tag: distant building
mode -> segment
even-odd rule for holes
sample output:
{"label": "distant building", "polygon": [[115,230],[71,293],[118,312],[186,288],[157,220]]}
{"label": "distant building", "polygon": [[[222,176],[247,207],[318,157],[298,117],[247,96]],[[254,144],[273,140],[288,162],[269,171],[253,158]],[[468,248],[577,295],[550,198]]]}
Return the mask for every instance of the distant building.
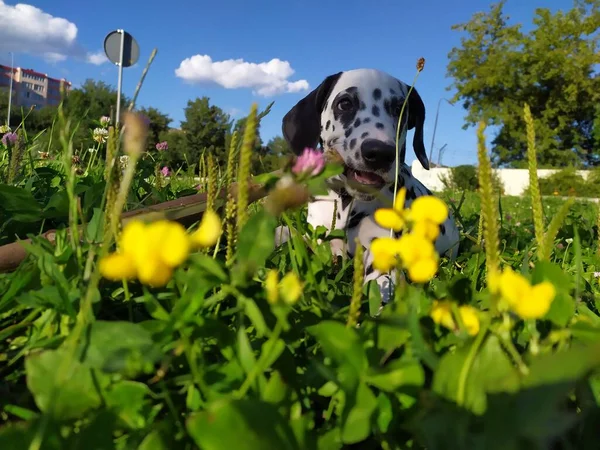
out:
{"label": "distant building", "polygon": [[25,69],[18,67],[12,68],[8,66],[0,65],[0,89],[9,89],[11,75],[13,79],[12,104],[15,106],[29,108],[33,106],[37,109],[47,106],[58,106],[61,100],[61,89],[64,85],[65,93],[69,92],[71,88],[71,82],[64,79],[58,79],[50,77],[46,74],[41,73],[30,69]]}

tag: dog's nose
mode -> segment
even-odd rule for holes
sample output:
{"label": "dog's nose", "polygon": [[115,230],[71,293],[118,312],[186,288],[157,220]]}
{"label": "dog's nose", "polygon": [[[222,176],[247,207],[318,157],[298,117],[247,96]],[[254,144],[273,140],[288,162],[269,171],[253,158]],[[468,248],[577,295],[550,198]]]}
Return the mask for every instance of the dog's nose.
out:
{"label": "dog's nose", "polygon": [[360,150],[365,163],[371,170],[386,169],[394,162],[395,156],[395,145],[375,139],[367,139],[362,142]]}

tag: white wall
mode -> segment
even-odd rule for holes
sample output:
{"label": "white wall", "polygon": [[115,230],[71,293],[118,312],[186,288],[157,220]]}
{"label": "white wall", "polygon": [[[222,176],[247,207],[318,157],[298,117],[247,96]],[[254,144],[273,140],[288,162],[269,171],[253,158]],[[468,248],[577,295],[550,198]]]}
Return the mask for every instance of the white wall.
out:
{"label": "white wall", "polygon": [[[496,172],[503,184],[505,195],[516,196],[521,195],[528,186],[529,182],[529,173],[527,169],[497,169]],[[450,168],[431,168],[427,172],[416,159],[412,164],[411,169],[414,176],[432,191],[438,191],[443,190],[444,186],[441,180],[440,176],[448,177],[450,173]],[[538,178],[544,178],[558,171],[555,169],[538,169]],[[586,180],[589,172],[581,170],[577,172]]]}

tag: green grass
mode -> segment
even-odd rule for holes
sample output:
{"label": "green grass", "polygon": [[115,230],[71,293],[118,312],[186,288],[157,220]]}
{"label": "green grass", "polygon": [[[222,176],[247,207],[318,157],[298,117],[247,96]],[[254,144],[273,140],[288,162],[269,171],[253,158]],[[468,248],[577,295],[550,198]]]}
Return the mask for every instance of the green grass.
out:
{"label": "green grass", "polygon": [[[478,244],[479,196],[446,191],[440,194],[453,209],[462,232],[461,251],[456,261],[442,260],[437,277],[425,286],[405,285],[378,318],[379,296],[374,283],[354,293],[352,261],[334,260],[328,242],[316,243],[323,231],[307,228],[304,208],[288,210],[276,218],[264,210],[264,201],[250,206],[250,217],[237,239],[232,263],[225,263],[226,235],[215,251],[193,253],[164,288],[150,288],[135,282],[117,283],[98,278],[98,254],[114,247],[103,235],[105,187],[103,157],[86,173],[72,177],[73,191],[81,206],[75,210],[66,190],[70,171],[64,147],[55,149],[55,163],[31,158],[36,142],[28,142],[24,155],[28,163],[13,184],[0,184],[1,245],[53,228],[60,228],[55,246],[36,237],[28,248],[29,256],[14,273],[0,275],[0,449],[342,449],[470,449],[566,448],[595,448],[600,420],[600,297],[597,217],[598,205],[575,202],[559,231],[548,262],[537,260],[530,200],[512,197],[499,199],[501,261],[534,281],[550,280],[558,294],[544,319],[524,321],[509,313],[495,314],[485,279],[485,254]],[[146,206],[196,192],[192,174],[176,176],[170,182],[155,176],[161,162],[146,154],[137,167],[124,209]],[[434,299],[476,306],[482,325],[477,336],[436,326],[428,314]],[[296,273],[304,283],[302,298],[294,305],[269,305],[263,284],[267,269]],[[274,227],[283,222],[310,236],[307,243],[296,237],[279,249],[274,249]],[[352,295],[360,299],[359,327],[346,327]],[[548,197],[543,204],[546,228],[563,200]],[[83,226],[82,242],[70,240],[64,230],[71,220]],[[324,175],[305,182],[311,192],[321,190]]]}

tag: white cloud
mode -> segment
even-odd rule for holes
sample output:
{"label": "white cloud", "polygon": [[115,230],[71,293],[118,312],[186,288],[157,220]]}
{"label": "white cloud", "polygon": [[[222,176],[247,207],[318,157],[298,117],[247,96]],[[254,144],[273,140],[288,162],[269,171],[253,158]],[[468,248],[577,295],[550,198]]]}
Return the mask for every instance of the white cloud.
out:
{"label": "white cloud", "polygon": [[104,51],[100,50],[96,52],[91,52],[87,54],[86,60],[90,63],[96,65],[101,65],[109,61]]}
{"label": "white cloud", "polygon": [[79,58],[96,65],[101,65],[100,52],[87,54],[77,41],[78,28],[75,24],[64,18],[53,16],[34,6],[28,4],[18,3],[14,5],[10,5],[0,0],[0,52],[25,53],[41,57],[45,60],[52,63],[61,62],[70,57]]}
{"label": "white cloud", "polygon": [[232,59],[221,61],[213,61],[209,55],[195,55],[183,60],[180,65],[175,71],[176,76],[192,83],[215,83],[227,89],[246,88],[252,88],[255,94],[266,97],[284,93],[290,93],[304,91],[309,89],[309,84],[306,80],[288,81],[294,72],[289,62],[275,58],[267,62],[257,63],[246,62],[242,59]]}
{"label": "white cloud", "polygon": [[49,54],[56,60],[56,55],[64,55],[72,53],[76,48],[77,28],[75,24],[63,18],[55,17],[34,6],[25,4],[8,5],[0,0],[0,50],[7,51],[30,53],[45,56]]}

